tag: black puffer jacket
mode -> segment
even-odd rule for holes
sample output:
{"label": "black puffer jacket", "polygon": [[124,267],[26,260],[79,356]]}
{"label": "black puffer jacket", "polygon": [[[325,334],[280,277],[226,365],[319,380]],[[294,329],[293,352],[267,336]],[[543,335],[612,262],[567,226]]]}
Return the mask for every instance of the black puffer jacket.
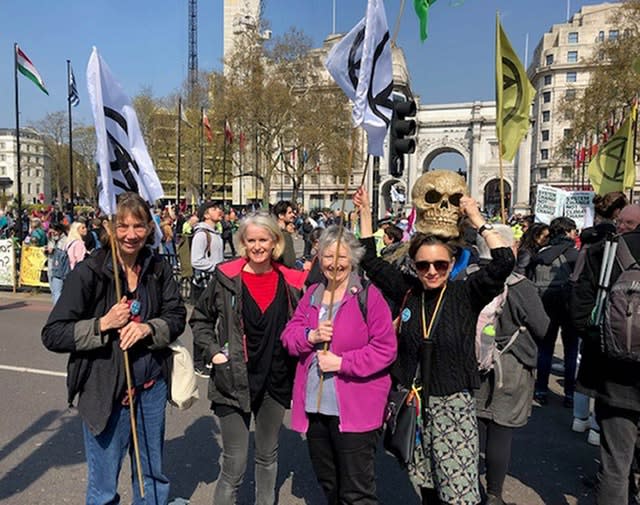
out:
{"label": "black puffer jacket", "polygon": [[[116,297],[111,252],[103,247],[77,265],[65,280],[64,288],[42,331],[42,339],[46,349],[61,353],[70,353],[67,369],[68,400],[70,404],[78,394],[78,411],[94,435],[103,432],[113,408],[114,403],[121,400],[126,389],[123,353],[119,349],[117,331],[99,332],[98,319],[106,314],[116,302]],[[154,334],[135,345],[144,345],[163,360],[163,375],[168,379],[171,352],[166,347],[184,331],[186,320],[186,311],[177,283],[173,280],[171,265],[145,247],[140,253],[138,259],[141,266],[140,281],[146,288],[148,313],[146,320],[154,329]]]}

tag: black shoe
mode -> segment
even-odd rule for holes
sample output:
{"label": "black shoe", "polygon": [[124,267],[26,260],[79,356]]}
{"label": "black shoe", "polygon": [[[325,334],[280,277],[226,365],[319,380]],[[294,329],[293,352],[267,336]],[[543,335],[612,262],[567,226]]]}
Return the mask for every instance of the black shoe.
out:
{"label": "black shoe", "polygon": [[210,376],[210,369],[206,368],[195,367],[194,369],[195,375],[196,375],[203,378],[209,378]]}
{"label": "black shoe", "polygon": [[548,396],[547,392],[541,391],[536,391],[534,394],[534,399],[538,404],[542,406],[547,405],[548,401]]}

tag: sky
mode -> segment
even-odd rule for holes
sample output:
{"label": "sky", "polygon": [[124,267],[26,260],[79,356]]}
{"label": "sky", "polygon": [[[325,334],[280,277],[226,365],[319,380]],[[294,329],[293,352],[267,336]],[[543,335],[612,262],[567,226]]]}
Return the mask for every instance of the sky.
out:
{"label": "sky", "polygon": [[[41,74],[49,91],[48,97],[23,76],[19,74],[20,126],[36,123],[48,113],[66,110],[66,59],[72,62],[80,96],[80,105],[74,109],[74,121],[93,123],[86,88],[86,67],[93,45],[97,48],[130,97],[149,87],[155,96],[162,97],[177,92],[188,73],[188,0],[0,0],[0,128],[15,128],[13,45],[16,41]],[[404,49],[411,77],[412,88],[424,104],[447,103],[494,99],[494,48],[495,12],[500,11],[503,26],[523,63],[528,34],[528,61],[543,34],[554,24],[566,22],[568,0],[439,0],[430,8],[428,40],[421,44],[412,0],[407,0],[396,43]],[[305,32],[317,47],[332,31],[332,0],[265,0],[264,17],[269,20],[275,37],[295,27]],[[198,61],[200,70],[217,70],[221,69],[223,0],[198,0]],[[367,0],[336,0],[336,32],[346,33],[364,16]],[[389,27],[393,33],[402,0],[385,0]],[[595,0],[570,0],[570,13],[576,13],[581,6],[603,3]]]}

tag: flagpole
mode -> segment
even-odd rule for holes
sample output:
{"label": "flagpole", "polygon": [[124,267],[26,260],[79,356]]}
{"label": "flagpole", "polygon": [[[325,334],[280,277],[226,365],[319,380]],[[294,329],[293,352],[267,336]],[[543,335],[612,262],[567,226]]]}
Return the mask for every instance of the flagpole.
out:
{"label": "flagpole", "polygon": [[[633,148],[632,155],[633,153],[634,174],[636,165],[635,161],[635,157],[637,142],[637,131],[638,115],[636,111],[636,116],[632,125],[633,131]],[[633,204],[633,200],[635,183],[636,177],[634,177],[634,186],[630,187],[629,202],[631,204]],[[637,105],[638,100],[638,96],[636,94],[635,101]]]}
{"label": "flagpole", "polygon": [[242,171],[242,167],[243,137],[243,133],[240,129],[239,136],[238,145],[239,149],[238,158],[239,162],[238,171],[238,178],[239,200],[238,202],[241,207],[242,205],[242,188],[243,178]]}
{"label": "flagpole", "polygon": [[200,197],[201,201],[204,201],[204,144],[203,140],[204,132],[204,124],[203,126],[204,118],[204,107],[201,107],[200,133]]}
{"label": "flagpole", "polygon": [[500,198],[500,216],[502,224],[506,224],[505,206],[504,185],[504,172],[502,154],[502,139],[500,138],[498,139],[499,147],[499,172],[500,182],[499,186]]}
{"label": "flagpole", "polygon": [[[345,182],[342,197],[342,201],[340,217],[340,222],[333,261],[333,271],[329,283],[330,297],[328,311],[327,320],[331,321],[333,317],[333,313],[335,293],[337,285],[336,281],[338,272],[337,266],[342,238],[345,227],[344,210],[345,212],[346,199],[349,188],[350,177],[353,171],[353,162],[355,147],[357,128],[353,128],[351,132],[351,144],[348,157],[348,169],[345,178]],[[324,376],[324,372],[321,372],[319,383],[317,398],[317,407],[319,412],[322,395]],[[329,350],[329,343],[325,341],[322,352],[325,353]]]}
{"label": "flagpole", "polygon": [[401,0],[398,16],[396,22],[392,39],[392,45],[395,46],[400,27],[401,19],[404,11],[405,5],[405,0]]}
{"label": "flagpole", "polygon": [[223,131],[224,138],[223,147],[223,165],[222,169],[223,183],[223,209],[226,203],[226,175],[227,153],[227,132],[226,134],[227,121],[226,116],[224,120]]}
{"label": "flagpole", "polygon": [[[144,479],[142,471],[136,421],[135,409],[133,393],[133,385],[128,350],[122,350],[124,361],[125,374],[127,387],[127,394],[130,416],[130,420],[134,449],[134,453],[140,493],[143,499],[145,495],[144,486]],[[114,283],[116,295],[116,303],[119,303],[122,298],[122,293],[120,279],[119,256],[115,239],[116,228],[115,215],[111,215],[110,220],[109,237],[112,256],[112,265],[114,273]]]}
{"label": "flagpole", "polygon": [[182,108],[181,97],[179,97],[178,108],[178,115],[177,122],[178,120],[177,133],[177,167],[176,190],[176,206],[179,210],[180,194],[180,186],[181,164],[181,126]]}
{"label": "flagpole", "polygon": [[[69,182],[71,211],[72,219],[74,214],[74,204],[73,199],[74,195],[73,178],[73,160],[72,137],[72,110],[70,89],[68,89],[67,98],[68,106],[69,150]],[[70,60],[67,58],[67,78],[68,88],[69,88],[71,81],[71,73]]]}
{"label": "flagpole", "polygon": [[19,95],[18,80],[17,57],[17,51],[18,47],[17,43],[14,43],[14,69],[15,91],[15,113],[16,135],[16,147],[17,151],[16,156],[16,167],[18,215],[17,217],[18,231],[18,238],[21,243],[23,238],[22,219],[22,202],[21,155],[20,142],[19,119]]}

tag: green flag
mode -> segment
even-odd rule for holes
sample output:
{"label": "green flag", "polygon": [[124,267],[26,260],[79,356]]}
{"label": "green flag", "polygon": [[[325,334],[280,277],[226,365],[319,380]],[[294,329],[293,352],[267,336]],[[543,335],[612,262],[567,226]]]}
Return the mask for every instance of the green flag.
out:
{"label": "green flag", "polygon": [[528,79],[524,68],[512,47],[500,24],[499,16],[496,14],[496,125],[497,135],[501,145],[501,153],[504,160],[512,161],[523,138],[529,129],[529,115],[531,103],[536,93],[535,89]]}
{"label": "green flag", "polygon": [[624,191],[634,187],[636,176],[633,139],[637,115],[637,105],[633,105],[629,115],[618,130],[599,151],[589,164],[588,169],[589,179],[597,194],[602,195],[612,191]]}
{"label": "green flag", "polygon": [[414,7],[417,15],[419,19],[420,29],[420,38],[423,43],[427,39],[428,17],[429,8],[437,0],[414,0]]}

